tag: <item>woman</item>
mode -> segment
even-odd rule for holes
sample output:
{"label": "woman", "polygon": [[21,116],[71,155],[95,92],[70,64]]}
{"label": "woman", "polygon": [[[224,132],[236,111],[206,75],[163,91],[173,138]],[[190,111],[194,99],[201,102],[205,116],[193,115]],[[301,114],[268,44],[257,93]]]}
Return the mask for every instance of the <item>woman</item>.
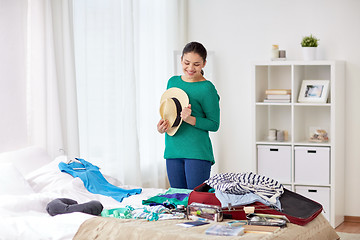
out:
{"label": "woman", "polygon": [[[207,51],[201,43],[195,42],[190,42],[184,47],[181,59],[182,68],[184,74],[180,76],[174,76],[170,78],[167,85],[167,89],[172,88],[181,88],[188,96],[189,100],[189,104],[183,108],[180,114],[182,122],[176,133],[172,136],[165,134],[165,150],[164,157],[166,161],[167,172],[169,181],[172,188],[177,188],[192,189],[201,184],[210,177],[211,166],[215,163],[213,153],[212,145],[209,136],[209,131],[217,131],[220,123],[220,117],[219,98],[215,86],[209,81],[205,79],[203,69],[206,64]],[[171,128],[168,120],[161,119],[157,125],[157,128],[160,133],[164,133]]]}

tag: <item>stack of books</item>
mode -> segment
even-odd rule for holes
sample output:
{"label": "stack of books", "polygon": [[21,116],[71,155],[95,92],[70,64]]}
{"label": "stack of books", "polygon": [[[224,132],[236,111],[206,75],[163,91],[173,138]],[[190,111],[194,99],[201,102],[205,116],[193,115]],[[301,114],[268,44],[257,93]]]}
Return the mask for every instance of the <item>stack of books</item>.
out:
{"label": "stack of books", "polygon": [[264,99],[264,102],[279,103],[287,103],[291,102],[291,90],[289,89],[267,89],[265,93],[266,95],[266,99]]}

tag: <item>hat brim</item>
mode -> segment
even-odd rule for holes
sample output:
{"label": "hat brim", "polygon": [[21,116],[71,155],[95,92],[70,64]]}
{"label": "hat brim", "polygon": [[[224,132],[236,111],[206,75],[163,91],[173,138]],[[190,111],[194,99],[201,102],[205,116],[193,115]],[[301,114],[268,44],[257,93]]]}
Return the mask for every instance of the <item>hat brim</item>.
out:
{"label": "hat brim", "polygon": [[[188,96],[185,91],[181,90],[183,89],[173,87],[166,90],[161,97],[160,104],[161,104],[167,99],[172,98],[176,98],[179,102],[181,106],[181,110],[189,105],[189,100]],[[182,123],[182,119],[180,119],[180,122],[177,126],[171,127],[167,130],[167,133],[169,136],[173,136],[177,131]],[[164,108],[160,107],[160,114],[162,118],[164,116],[163,109]]]}

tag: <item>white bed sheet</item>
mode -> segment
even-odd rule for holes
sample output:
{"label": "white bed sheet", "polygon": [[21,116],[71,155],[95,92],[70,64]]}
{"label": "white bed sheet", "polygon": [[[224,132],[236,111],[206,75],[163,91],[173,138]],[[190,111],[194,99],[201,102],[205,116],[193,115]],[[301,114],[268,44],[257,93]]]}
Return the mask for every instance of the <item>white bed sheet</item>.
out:
{"label": "white bed sheet", "polygon": [[[0,185],[9,184],[12,189],[16,194],[9,194],[0,191],[0,239],[25,239],[29,240],[50,239],[59,240],[72,239],[81,224],[86,220],[94,216],[88,214],[80,213],[63,214],[52,217],[46,212],[46,205],[55,198],[69,198],[75,200],[79,203],[84,203],[93,200],[97,200],[101,202],[105,209],[124,207],[128,205],[135,207],[142,207],[142,201],[160,193],[164,193],[167,189],[144,188],[141,194],[134,195],[124,199],[121,203],[110,197],[88,192],[79,178],[74,178],[69,174],[60,172],[58,168],[58,162],[67,160],[64,157],[58,157],[53,161],[36,170],[29,173],[22,179],[16,181],[12,180],[11,183],[1,182]],[[140,188],[136,186],[125,186],[115,179],[105,176],[110,183],[125,189]],[[22,191],[24,184],[28,184],[32,188],[31,192],[27,191],[23,194],[20,192],[16,192],[16,188]],[[6,185],[8,190],[9,185]]]}

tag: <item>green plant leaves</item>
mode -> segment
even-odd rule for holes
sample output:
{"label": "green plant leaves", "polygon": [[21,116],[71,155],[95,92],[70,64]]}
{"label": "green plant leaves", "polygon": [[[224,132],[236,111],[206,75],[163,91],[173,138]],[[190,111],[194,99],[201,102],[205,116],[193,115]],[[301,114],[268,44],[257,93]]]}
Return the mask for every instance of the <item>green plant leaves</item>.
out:
{"label": "green plant leaves", "polygon": [[317,47],[318,45],[318,41],[321,39],[318,39],[314,36],[311,34],[312,35],[303,37],[302,41],[301,42],[301,46],[304,47]]}

